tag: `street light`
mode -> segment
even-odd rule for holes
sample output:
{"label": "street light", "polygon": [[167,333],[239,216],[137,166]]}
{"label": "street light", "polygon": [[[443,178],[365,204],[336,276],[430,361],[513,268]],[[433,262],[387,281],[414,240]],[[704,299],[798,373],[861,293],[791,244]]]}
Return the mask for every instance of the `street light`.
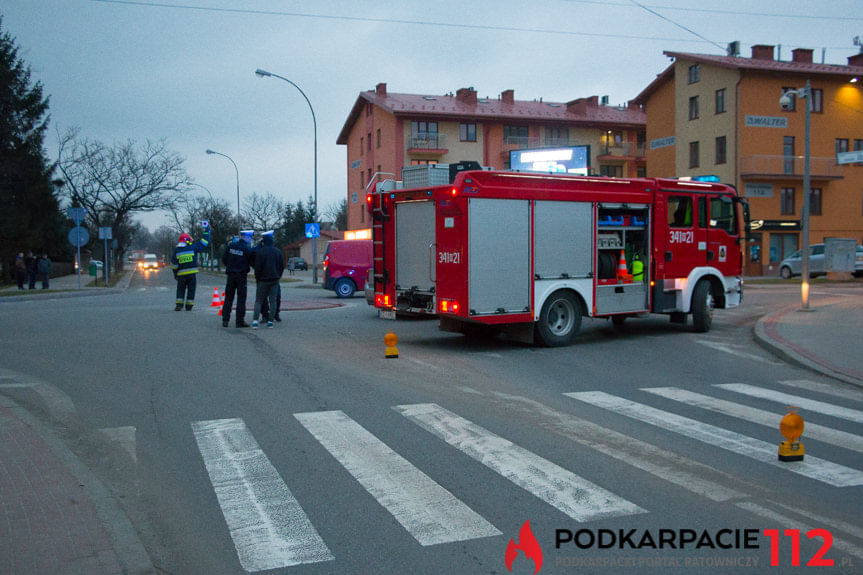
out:
{"label": "street light", "polygon": [[237,195],[238,217],[238,233],[242,225],[241,223],[240,206],[239,175],[237,166],[235,162],[228,155],[208,149],[205,152],[209,155],[218,155],[227,158],[233,165],[235,169],[236,175],[236,189]]}
{"label": "street light", "polygon": [[810,116],[811,94],[810,80],[807,78],[805,88],[786,91],[779,100],[783,109],[790,109],[790,95],[794,95],[805,100],[805,124],[804,147],[804,157],[803,204],[801,216],[801,250],[802,257],[801,268],[802,278],[801,293],[803,310],[809,310],[809,227],[810,205]]}
{"label": "street light", "polygon": [[[312,115],[314,134],[314,193],[313,222],[317,222],[317,208],[318,204],[317,191],[317,132],[315,112],[309,99],[300,87],[289,79],[258,68],[254,73],[259,77],[273,77],[278,78],[294,86],[302,95],[308,104]],[[313,283],[317,283],[317,263],[318,265],[317,250],[318,238],[313,238]]]}

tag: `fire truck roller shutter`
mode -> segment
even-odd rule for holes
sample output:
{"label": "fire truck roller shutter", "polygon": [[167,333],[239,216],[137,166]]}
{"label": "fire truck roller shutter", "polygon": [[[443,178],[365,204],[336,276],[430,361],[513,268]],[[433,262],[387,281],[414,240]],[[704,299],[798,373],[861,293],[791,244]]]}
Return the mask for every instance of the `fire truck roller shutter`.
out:
{"label": "fire truck roller shutter", "polygon": [[433,287],[429,271],[434,262],[429,262],[430,254],[429,245],[435,242],[434,202],[430,201],[419,202],[405,202],[397,203],[395,207],[396,233],[396,278],[395,283],[403,290],[414,288],[425,291],[431,291]]}
{"label": "fire truck roller shutter", "polygon": [[583,202],[538,201],[535,203],[534,242],[534,273],[539,279],[564,277],[575,278],[589,277],[592,264],[591,252],[593,223],[593,213],[592,204]]}
{"label": "fire truck roller shutter", "polygon": [[530,310],[530,297],[532,281],[530,274],[530,206],[528,200],[514,200],[479,198],[470,198],[469,203],[469,309],[477,315],[486,315],[498,313],[519,313]]}

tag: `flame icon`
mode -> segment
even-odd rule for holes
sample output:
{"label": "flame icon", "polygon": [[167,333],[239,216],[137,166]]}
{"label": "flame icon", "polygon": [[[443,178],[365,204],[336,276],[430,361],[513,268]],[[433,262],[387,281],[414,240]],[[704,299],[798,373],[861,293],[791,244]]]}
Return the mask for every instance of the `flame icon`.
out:
{"label": "flame icon", "polygon": [[535,565],[535,574],[539,572],[543,562],[543,557],[541,548],[530,527],[530,521],[527,519],[520,529],[519,534],[519,542],[517,545],[512,538],[507,547],[505,555],[505,563],[509,571],[512,571],[511,566],[519,551],[523,551],[526,557],[533,560]]}

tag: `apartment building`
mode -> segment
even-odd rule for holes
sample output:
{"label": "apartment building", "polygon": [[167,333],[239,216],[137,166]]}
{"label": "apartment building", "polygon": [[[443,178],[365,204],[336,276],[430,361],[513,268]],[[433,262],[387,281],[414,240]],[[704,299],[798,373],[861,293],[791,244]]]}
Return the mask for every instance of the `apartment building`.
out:
{"label": "apartment building", "polygon": [[828,237],[851,237],[863,244],[863,164],[837,165],[836,153],[863,149],[863,94],[859,80],[863,80],[863,53],[848,58],[847,66],[813,62],[813,50],[794,49],[788,61],[777,59],[775,46],[753,45],[751,57],[664,52],[674,62],[635,98],[633,104],[642,106],[647,116],[647,175],[656,177],[717,176],[722,182],[733,184],[749,199],[755,229],[745,254],[747,275],[777,274],[779,261],[799,248],[803,194],[805,127],[805,102],[793,96],[791,105],[785,109],[778,103],[783,93],[802,88],[810,81],[810,243],[817,243]]}
{"label": "apartment building", "polygon": [[402,166],[473,161],[497,169],[509,169],[510,150],[587,145],[589,174],[623,177],[645,176],[645,113],[639,109],[611,106],[597,96],[576,99],[569,102],[518,101],[513,90],[506,90],[494,98],[481,98],[473,88],[459,89],[455,94],[433,95],[388,93],[386,83],[379,83],[375,89],[360,93],[337,139],[338,144],[347,146],[348,230],[369,227],[368,216],[364,207],[367,184],[381,172],[400,179]]}

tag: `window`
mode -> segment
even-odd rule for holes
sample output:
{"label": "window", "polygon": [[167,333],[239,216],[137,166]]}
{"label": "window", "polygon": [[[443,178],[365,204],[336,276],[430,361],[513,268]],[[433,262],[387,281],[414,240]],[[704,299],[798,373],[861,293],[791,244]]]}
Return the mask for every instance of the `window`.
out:
{"label": "window", "polygon": [[717,114],[726,112],[726,89],[722,88],[724,89],[717,90],[715,94],[715,113]]}
{"label": "window", "polygon": [[835,150],[836,154],[837,154],[849,151],[849,139],[843,139],[837,138],[835,141]]}
{"label": "window", "polygon": [[794,153],[794,136],[783,136],[783,148],[784,164],[783,168],[785,174],[793,174],[795,170],[794,169],[795,160]]}
{"label": "window", "polygon": [[623,167],[619,165],[600,165],[600,175],[610,177],[623,177]]}
{"label": "window", "polygon": [[381,146],[381,129],[377,129],[376,134],[376,148],[380,148]]}
{"label": "window", "polygon": [[792,112],[796,110],[796,89],[791,87],[782,87],[782,93],[783,95],[789,92],[795,92],[789,95],[791,99],[790,104],[784,111]]}
{"label": "window", "polygon": [[415,159],[411,160],[411,166],[424,165],[433,165],[438,163],[438,161],[436,160],[422,159]]}
{"label": "window", "polygon": [[853,145],[853,150],[856,151],[863,150],[863,139],[855,139]]}
{"label": "window", "polygon": [[699,117],[699,96],[694,96],[689,98],[689,120],[693,120]]}
{"label": "window", "polygon": [[561,145],[569,145],[569,127],[546,127],[545,132],[545,137],[546,139],[545,144],[554,146]]}
{"label": "window", "polygon": [[700,81],[700,67],[697,63],[688,67],[688,84],[696,83]]}
{"label": "window", "polygon": [[822,215],[822,189],[818,188],[810,188],[810,215]]}
{"label": "window", "polygon": [[372,134],[370,133],[368,133],[367,138],[367,149],[370,151],[372,148]]}
{"label": "window", "polygon": [[820,89],[811,89],[811,94],[810,101],[811,99],[810,110],[812,112],[819,113],[823,113],[823,91]]}
{"label": "window", "polygon": [[528,133],[528,128],[524,126],[504,126],[504,143],[516,144],[527,143]]}
{"label": "window", "polygon": [[770,244],[769,259],[771,263],[777,263],[789,256],[793,253],[798,250],[798,234],[771,233],[770,238]]}
{"label": "window", "polygon": [[699,141],[689,142],[689,168],[698,168],[700,164],[699,159]]}
{"label": "window", "polygon": [[476,123],[461,123],[460,126],[460,141],[476,142]]}
{"label": "window", "polygon": [[365,145],[365,140],[362,136],[360,139],[360,154],[361,156],[364,155]]}
{"label": "window", "polygon": [[727,145],[726,136],[716,137],[715,164],[725,164],[727,160]]}
{"label": "window", "polygon": [[738,233],[737,226],[737,221],[735,217],[735,209],[733,201],[730,198],[722,196],[723,197],[711,197],[709,201],[710,203],[710,218],[709,222],[710,228],[722,230],[731,235],[735,235]]}
{"label": "window", "polygon": [[360,186],[364,191],[366,182],[365,181],[365,173],[362,171],[360,171],[359,176],[360,174],[361,183],[360,181]]}
{"label": "window", "polygon": [[780,195],[780,204],[781,202],[780,211],[781,215],[793,215],[795,212],[795,188],[782,188]]}
{"label": "window", "polygon": [[692,227],[692,196],[669,196],[668,201],[668,222],[670,227],[675,228],[685,228]]}
{"label": "window", "polygon": [[636,177],[641,178],[647,177],[646,176],[646,168],[644,167],[637,167],[636,173]]}

